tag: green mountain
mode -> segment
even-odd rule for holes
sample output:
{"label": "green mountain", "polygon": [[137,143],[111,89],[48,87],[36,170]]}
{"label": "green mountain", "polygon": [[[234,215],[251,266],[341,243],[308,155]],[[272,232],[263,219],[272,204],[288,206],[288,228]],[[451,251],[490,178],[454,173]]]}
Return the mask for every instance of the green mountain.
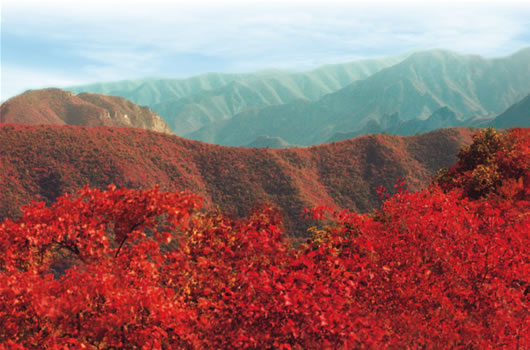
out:
{"label": "green mountain", "polygon": [[515,126],[526,127],[530,127],[530,93],[524,99],[513,105],[504,112],[498,116],[491,122],[491,126],[498,128],[507,128]]}
{"label": "green mountain", "polygon": [[[384,124],[384,119],[392,115],[400,117],[402,121],[417,120],[428,129],[434,125],[440,127],[455,125],[455,119],[460,123],[477,117],[490,118],[502,112],[511,105],[530,93],[530,47],[505,58],[487,59],[477,56],[466,56],[447,51],[438,50],[416,53],[401,62],[380,71],[365,79],[356,81],[346,87],[312,102],[299,100],[287,104],[246,111],[238,114],[230,120],[206,125],[200,130],[185,136],[195,139],[225,145],[246,145],[260,135],[277,136],[292,144],[309,145],[326,142],[338,132],[360,134],[374,123]],[[436,112],[445,107],[454,112],[455,116],[444,118],[442,114],[436,118]],[[408,125],[403,131],[398,129],[398,133],[409,134],[425,128]]]}
{"label": "green mountain", "polygon": [[73,93],[92,92],[124,97],[140,105],[147,105],[164,118],[175,134],[182,136],[197,130],[204,126],[220,121],[230,119],[235,115],[250,109],[284,104],[300,99],[315,101],[327,94],[338,90],[357,80],[365,78],[404,59],[404,56],[381,59],[364,60],[343,64],[327,65],[311,71],[300,73],[294,72],[268,71],[246,74],[228,74],[210,73],[187,79],[152,79],[96,84],[69,88]]}
{"label": "green mountain", "polygon": [[449,51],[437,50],[417,53],[398,64],[337,92],[324,97],[319,103],[335,112],[344,112],[353,116],[349,123],[356,120],[378,119],[384,115],[397,112],[405,119],[426,118],[441,107],[446,106],[457,112],[460,116],[467,118],[475,115],[492,116],[500,113],[512,104],[528,94],[530,90],[530,48],[520,51],[508,57],[495,59],[485,59],[478,56],[464,56]]}
{"label": "green mountain", "polygon": [[383,133],[406,136],[419,134],[445,127],[467,126],[504,128],[521,127],[530,127],[530,93],[522,100],[509,107],[506,111],[495,117],[491,118],[484,118],[476,117],[462,121],[458,119],[457,114],[446,106],[439,109],[426,119],[417,119],[404,121],[400,118],[399,113],[384,117],[379,121],[371,120],[361,129],[351,132],[338,132],[331,137],[327,142],[333,142],[353,138],[362,135]]}
{"label": "green mountain", "polygon": [[371,119],[366,123],[364,127],[356,131],[344,132],[338,132],[331,137],[328,142],[333,142],[369,134],[385,133],[397,135],[407,136],[430,131],[445,127],[465,125],[466,122],[461,121],[453,110],[447,107],[441,107],[432,114],[426,119],[402,120],[397,112],[391,115],[385,115],[382,119],[378,120]]}
{"label": "green mountain", "polygon": [[210,73],[186,79],[150,79],[99,84],[70,88],[75,92],[88,91],[124,97],[142,105],[147,105],[163,118],[175,134],[197,140],[224,145],[243,146],[251,144],[261,136],[277,137],[289,144],[310,145],[322,143],[349,135],[360,135],[376,132],[387,132],[405,135],[456,125],[475,126],[485,125],[498,115],[530,93],[530,47],[506,57],[490,59],[472,55],[462,55],[444,50],[434,50],[416,53],[406,56],[325,66],[312,71],[299,73],[272,70],[246,74],[228,74]]}
{"label": "green mountain", "polygon": [[288,143],[280,137],[272,137],[264,135],[260,136],[255,140],[244,147],[259,148],[291,148],[296,146]]}
{"label": "green mountain", "polygon": [[68,88],[68,90],[76,93],[87,92],[98,93],[123,97],[132,101],[140,105],[150,106],[161,102],[168,99],[184,97],[205,90],[219,88],[237,79],[244,79],[244,75],[209,73],[185,79],[178,80],[164,79],[152,79],[132,80],[104,83],[99,83]]}
{"label": "green mountain", "polygon": [[[331,116],[331,111],[322,107],[317,103],[304,100],[297,100],[288,104],[249,110],[236,115],[232,119],[210,124],[195,132],[184,136],[188,138],[216,144],[238,146],[249,144],[259,136],[266,135],[273,137],[280,137],[288,143],[302,145],[310,145],[325,142],[320,138],[320,134],[333,134],[333,125],[326,125],[326,117]],[[347,118],[347,114],[342,117]]]}

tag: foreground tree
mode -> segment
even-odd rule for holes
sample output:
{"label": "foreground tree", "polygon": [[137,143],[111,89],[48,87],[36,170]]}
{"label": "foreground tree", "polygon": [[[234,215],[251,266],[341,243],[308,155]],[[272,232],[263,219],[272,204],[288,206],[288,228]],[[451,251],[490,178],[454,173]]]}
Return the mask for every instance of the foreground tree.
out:
{"label": "foreground tree", "polygon": [[[527,348],[530,343],[529,288],[530,204],[517,184],[528,180],[506,167],[501,187],[516,177],[514,190],[493,191],[477,199],[467,198],[466,180],[458,187],[456,179],[467,171],[449,170],[456,178],[443,188],[438,187],[412,194],[401,189],[376,212],[364,215],[317,208],[307,212],[321,226],[313,230],[314,238],[294,250],[283,232],[279,212],[264,206],[245,219],[237,220],[219,213],[200,210],[200,198],[190,194],[108,188],[105,192],[86,188],[73,195],[65,195],[49,208],[38,202],[24,208],[24,216],[15,222],[8,220],[0,224],[0,318],[0,348],[58,349],[69,348],[109,349],[242,348],[464,348]],[[529,166],[516,163],[528,156],[528,131],[515,131],[511,156],[499,157],[498,147],[493,159],[514,161],[513,170]]]}

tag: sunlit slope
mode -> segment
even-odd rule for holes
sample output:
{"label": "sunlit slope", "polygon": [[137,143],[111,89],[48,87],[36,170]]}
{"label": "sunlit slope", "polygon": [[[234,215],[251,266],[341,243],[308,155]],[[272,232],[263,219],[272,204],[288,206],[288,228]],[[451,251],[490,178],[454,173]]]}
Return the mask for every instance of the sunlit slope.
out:
{"label": "sunlit slope", "polygon": [[92,126],[106,126],[133,127],[168,133],[171,132],[166,122],[149,108],[139,106],[124,98],[91,93],[83,93],[76,95],[68,91],[52,88],[48,89],[31,90],[10,99],[0,106],[0,123],[41,124]]}

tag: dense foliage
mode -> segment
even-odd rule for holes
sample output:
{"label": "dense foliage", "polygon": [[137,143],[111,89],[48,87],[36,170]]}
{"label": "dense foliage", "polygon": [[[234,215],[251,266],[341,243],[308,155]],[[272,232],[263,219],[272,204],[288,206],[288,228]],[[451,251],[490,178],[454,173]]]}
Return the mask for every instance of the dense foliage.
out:
{"label": "dense foliage", "polygon": [[470,146],[466,146],[459,152],[457,163],[449,169],[442,169],[434,179],[439,184],[446,190],[458,188],[462,190],[464,195],[474,199],[499,196],[505,199],[520,199],[527,198],[530,194],[530,133],[524,129],[514,129],[507,133],[502,134],[489,127],[485,132],[473,136],[473,142]]}
{"label": "dense foliage", "polygon": [[[200,210],[200,198],[192,194],[163,192],[158,189],[140,191],[110,187],[104,191],[87,188],[63,197],[49,207],[39,202],[24,208],[24,217],[0,225],[0,320],[0,345],[6,348],[172,349],[177,348],[428,348],[497,348],[522,349],[530,347],[529,279],[530,204],[527,190],[510,199],[503,195],[469,199],[464,188],[445,189],[435,186],[417,193],[406,192],[399,183],[397,193],[386,200],[380,210],[370,213],[336,212],[320,207],[306,211],[306,216],[318,221],[311,239],[295,249],[283,233],[279,212],[264,206],[245,219],[232,219],[217,211]],[[528,155],[528,130],[515,130],[505,136],[522,154],[511,159],[525,160]],[[529,163],[513,165],[525,169],[522,182],[526,185]],[[498,148],[492,158],[505,159]],[[468,158],[461,156],[459,164]]]}
{"label": "dense foliage", "polygon": [[110,184],[133,189],[148,189],[158,184],[163,191],[190,191],[202,196],[206,207],[220,206],[225,213],[241,217],[248,216],[257,203],[267,202],[282,210],[285,215],[285,223],[291,234],[303,235],[309,225],[298,217],[304,208],[322,205],[338,208],[347,208],[367,212],[379,206],[381,202],[374,188],[381,185],[391,187],[397,177],[405,177],[410,190],[418,190],[427,186],[432,175],[441,167],[453,164],[460,147],[471,142],[472,131],[465,129],[445,129],[427,134],[408,137],[373,135],[316,147],[280,150],[237,148],[216,146],[140,129],[103,127],[93,128],[65,126],[0,124],[0,220],[9,217],[13,218],[21,214],[20,208],[38,196],[48,204],[64,193],[74,193],[86,185],[103,190]]}

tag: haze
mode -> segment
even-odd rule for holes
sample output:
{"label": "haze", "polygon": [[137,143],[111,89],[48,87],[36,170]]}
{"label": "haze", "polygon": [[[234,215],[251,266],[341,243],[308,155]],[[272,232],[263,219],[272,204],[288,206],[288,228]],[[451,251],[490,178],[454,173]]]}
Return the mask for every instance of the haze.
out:
{"label": "haze", "polygon": [[346,62],[359,59],[403,54],[408,52],[436,48],[492,57],[507,55],[530,44],[530,6],[523,1],[483,2],[477,1],[420,3],[416,2],[358,2],[354,5],[339,1],[298,1],[278,2],[235,1],[218,3],[195,0],[192,6],[181,1],[104,1],[78,2],[66,1],[4,0],[2,5],[1,26],[1,101],[29,89],[54,86],[62,87],[93,82],[149,77],[178,78],[209,72],[247,72],[265,69],[306,70],[325,64]]}

